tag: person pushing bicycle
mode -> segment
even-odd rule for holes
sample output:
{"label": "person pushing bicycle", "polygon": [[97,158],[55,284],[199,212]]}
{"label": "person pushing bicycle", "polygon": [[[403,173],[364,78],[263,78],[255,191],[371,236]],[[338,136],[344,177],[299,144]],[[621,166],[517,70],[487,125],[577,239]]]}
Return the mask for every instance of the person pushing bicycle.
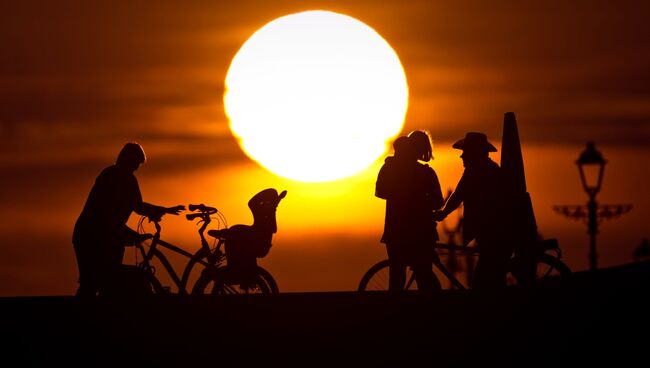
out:
{"label": "person pushing bicycle", "polygon": [[164,207],[144,202],[134,172],[147,160],[143,149],[138,143],[127,143],[122,148],[114,165],[107,167],[99,174],[88,196],[83,209],[75,224],[72,241],[79,273],[77,297],[90,297],[106,292],[117,277],[123,260],[125,246],[145,239],[152,236],[147,234],[141,235],[129,228],[126,224],[132,212],[142,215],[158,218],[166,214],[178,215],[180,211],[185,210],[185,206]]}

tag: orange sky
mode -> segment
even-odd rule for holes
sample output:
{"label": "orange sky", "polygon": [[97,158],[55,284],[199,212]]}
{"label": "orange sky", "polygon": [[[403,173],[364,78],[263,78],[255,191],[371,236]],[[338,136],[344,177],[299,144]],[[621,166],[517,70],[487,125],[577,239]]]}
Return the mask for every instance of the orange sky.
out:
{"label": "orange sky", "polygon": [[[378,241],[383,219],[383,203],[372,196],[378,162],[366,172],[340,183],[304,185],[281,179],[256,166],[243,154],[229,132],[222,105],[223,81],[232,56],[252,32],[277,16],[310,9],[327,9],[354,16],[377,30],[394,48],[405,67],[410,94],[405,130],[428,129],[435,139],[433,167],[437,170],[444,188],[454,187],[462,168],[456,153],[448,145],[469,130],[485,131],[498,146],[504,111],[516,111],[524,150],[528,182],[542,234],[561,239],[568,261],[577,269],[587,267],[585,226],[560,217],[549,210],[553,204],[584,203],[574,162],[587,139],[594,139],[608,161],[601,202],[635,204],[632,213],[603,224],[601,265],[629,262],[632,249],[647,235],[650,125],[650,33],[644,18],[650,9],[643,1],[551,1],[533,4],[487,1],[445,2],[349,1],[292,1],[184,2],[182,6],[147,2],[117,4],[107,3],[23,1],[0,6],[0,39],[5,50],[0,56],[0,186],[0,295],[70,295],[75,289],[76,268],[69,240],[73,223],[99,170],[112,162],[123,142],[135,139],[144,145],[150,160],[138,173],[145,200],[166,204],[208,202],[223,210],[231,224],[251,221],[245,204],[250,196],[267,185],[290,191],[278,211],[279,230],[269,257],[262,261],[277,277],[282,290],[351,290],[370,263],[384,256]],[[194,226],[172,217],[164,235],[185,245],[196,239]]]}

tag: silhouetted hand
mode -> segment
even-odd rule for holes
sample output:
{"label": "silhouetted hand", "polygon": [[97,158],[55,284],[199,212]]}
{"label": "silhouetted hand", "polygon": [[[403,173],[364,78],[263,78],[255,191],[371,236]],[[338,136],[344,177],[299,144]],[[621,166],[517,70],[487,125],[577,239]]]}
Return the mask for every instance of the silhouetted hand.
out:
{"label": "silhouetted hand", "polygon": [[127,246],[134,246],[146,240],[153,238],[153,234],[147,233],[143,233],[145,234],[139,234],[135,235],[132,239],[132,241],[127,242]]}
{"label": "silhouetted hand", "polygon": [[185,210],[186,209],[184,205],[177,205],[179,206],[169,207],[165,209],[165,213],[169,214],[178,215],[179,213],[180,212]]}
{"label": "silhouetted hand", "polygon": [[435,210],[437,211],[433,211],[432,216],[433,220],[437,222],[443,221],[446,217],[447,215],[441,210]]}

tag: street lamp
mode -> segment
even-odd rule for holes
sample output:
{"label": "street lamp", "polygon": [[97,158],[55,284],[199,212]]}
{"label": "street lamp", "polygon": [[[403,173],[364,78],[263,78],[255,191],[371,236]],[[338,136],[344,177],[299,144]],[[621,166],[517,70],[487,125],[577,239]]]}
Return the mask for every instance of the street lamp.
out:
{"label": "street lamp", "polygon": [[586,206],[574,205],[554,206],[554,210],[558,213],[574,219],[586,220],[590,237],[590,251],[589,255],[590,269],[594,271],[597,267],[596,236],[598,232],[598,225],[603,220],[617,217],[631,210],[632,205],[607,205],[599,206],[595,199],[601,188],[606,161],[598,150],[596,150],[594,142],[589,141],[586,148],[581,154],[576,162],[578,167],[582,184],[585,191],[589,195],[589,200]]}
{"label": "street lamp", "polygon": [[598,221],[597,212],[598,206],[595,198],[601,187],[606,162],[599,151],[595,149],[595,143],[591,141],[587,143],[587,147],[580,155],[576,163],[578,166],[583,187],[589,196],[589,201],[587,205],[588,209],[588,232],[590,236],[590,251],[589,255],[590,265],[590,269],[595,270],[597,267],[596,236],[598,232]]}

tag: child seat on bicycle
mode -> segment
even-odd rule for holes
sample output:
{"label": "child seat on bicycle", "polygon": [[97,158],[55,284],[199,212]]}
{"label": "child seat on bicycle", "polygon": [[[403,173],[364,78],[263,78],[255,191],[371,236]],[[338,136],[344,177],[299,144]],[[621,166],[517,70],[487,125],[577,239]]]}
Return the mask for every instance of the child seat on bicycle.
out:
{"label": "child seat on bicycle", "polygon": [[248,205],[254,217],[254,221],[252,225],[237,224],[225,229],[208,231],[208,235],[225,240],[225,253],[231,276],[244,282],[249,277],[254,277],[257,266],[257,258],[263,258],[268,254],[272,245],[272,235],[277,232],[276,209],[279,203],[286,195],[286,190],[278,194],[277,189],[269,188],[258,193],[249,200]]}

